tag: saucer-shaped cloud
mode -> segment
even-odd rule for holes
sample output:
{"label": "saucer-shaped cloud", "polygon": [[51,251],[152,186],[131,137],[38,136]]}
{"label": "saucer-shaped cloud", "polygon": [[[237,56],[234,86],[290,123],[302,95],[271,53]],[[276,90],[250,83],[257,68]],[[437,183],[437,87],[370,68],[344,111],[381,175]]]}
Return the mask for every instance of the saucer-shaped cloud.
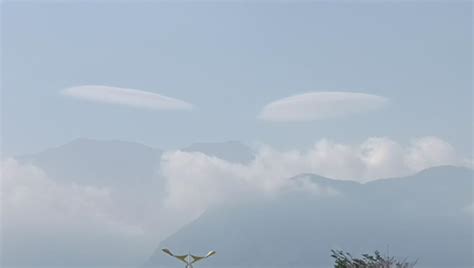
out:
{"label": "saucer-shaped cloud", "polygon": [[264,120],[278,122],[301,122],[318,120],[349,115],[355,113],[371,111],[382,107],[387,103],[388,99],[380,96],[362,93],[348,92],[311,92],[280,99],[265,105],[258,117]]}
{"label": "saucer-shaped cloud", "polygon": [[137,108],[161,110],[192,110],[193,105],[182,100],[161,95],[156,93],[140,90],[107,86],[99,85],[83,85],[85,86],[80,86],[68,88],[61,91],[61,94],[71,97],[92,101],[129,106]]}

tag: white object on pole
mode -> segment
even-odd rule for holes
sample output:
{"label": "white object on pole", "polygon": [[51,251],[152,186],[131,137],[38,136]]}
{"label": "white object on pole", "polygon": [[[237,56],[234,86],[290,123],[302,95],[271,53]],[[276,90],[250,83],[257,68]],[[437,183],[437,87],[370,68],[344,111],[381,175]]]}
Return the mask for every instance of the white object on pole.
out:
{"label": "white object on pole", "polygon": [[169,249],[165,248],[161,250],[163,251],[163,252],[173,257],[174,257],[183,262],[186,263],[186,268],[190,268],[194,267],[191,265],[200,260],[205,259],[215,254],[216,253],[215,251],[211,251],[209,252],[204,256],[199,256],[193,255],[189,253],[185,255],[176,255],[172,253]]}

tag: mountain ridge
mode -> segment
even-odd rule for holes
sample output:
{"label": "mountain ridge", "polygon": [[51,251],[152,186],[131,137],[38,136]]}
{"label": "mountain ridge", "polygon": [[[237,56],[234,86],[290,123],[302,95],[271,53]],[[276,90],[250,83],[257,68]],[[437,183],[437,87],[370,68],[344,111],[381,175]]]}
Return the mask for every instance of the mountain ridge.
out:
{"label": "mountain ridge", "polygon": [[[262,200],[249,204],[227,208],[222,208],[206,212],[197,220],[161,242],[159,247],[166,247],[177,250],[181,249],[202,250],[213,249],[221,254],[208,261],[208,266],[217,266],[227,264],[247,266],[252,265],[289,266],[330,265],[330,248],[340,248],[356,253],[362,253],[385,248],[387,244],[391,244],[391,251],[398,256],[420,259],[420,265],[469,266],[474,263],[469,257],[472,250],[472,216],[463,209],[473,203],[472,191],[473,173],[471,169],[452,167],[434,167],[410,176],[382,180],[377,183],[359,183],[329,179],[321,176],[314,176],[317,182],[323,182],[341,191],[341,195],[332,196],[304,194],[297,192],[283,195],[279,200]],[[170,265],[171,261],[162,256],[158,248],[145,265]],[[432,185],[424,185],[430,177],[434,179]],[[309,174],[302,174],[294,177],[301,178]],[[454,171],[454,178],[446,177]],[[342,186],[347,188],[336,188]]]}

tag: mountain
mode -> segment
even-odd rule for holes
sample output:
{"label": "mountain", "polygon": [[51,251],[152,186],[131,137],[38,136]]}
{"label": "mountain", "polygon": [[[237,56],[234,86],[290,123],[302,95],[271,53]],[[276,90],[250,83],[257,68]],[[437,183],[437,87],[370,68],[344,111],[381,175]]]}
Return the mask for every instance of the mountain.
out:
{"label": "mountain", "polygon": [[384,179],[363,184],[347,181],[334,180],[310,174],[304,174],[291,179],[295,185],[311,183],[315,192],[295,190],[285,192],[275,198],[263,198],[229,206],[223,206],[208,211],[199,218],[162,242],[146,264],[151,266],[168,265],[178,265],[176,261],[161,253],[160,248],[167,247],[179,253],[190,251],[196,254],[200,254],[212,249],[217,251],[217,255],[205,261],[207,266],[278,267],[327,267],[331,264],[330,249],[342,249],[355,254],[366,253],[380,250],[384,255],[388,250],[391,255],[418,261],[419,266],[452,267],[474,267],[474,262],[472,258],[473,246],[473,170],[464,168],[452,167],[435,167],[408,177]]}
{"label": "mountain", "polygon": [[[88,139],[77,139],[63,145],[33,154],[14,157],[14,173],[7,169],[9,176],[2,185],[2,210],[1,233],[5,234],[2,239],[0,267],[30,267],[34,266],[55,267],[125,266],[130,267],[146,258],[150,251],[154,250],[155,242],[179,228],[188,218],[181,219],[166,207],[167,190],[166,185],[168,179],[160,175],[160,159],[163,151],[142,144],[130,142]],[[251,151],[244,146],[236,142],[213,144],[209,143],[190,147],[188,151],[208,153],[233,161],[231,150],[236,149],[236,153]],[[22,164],[32,164],[46,173],[43,178],[36,169],[17,164]],[[227,152],[226,156],[216,152]]]}
{"label": "mountain", "polygon": [[[20,161],[38,166],[48,174],[48,176],[56,180],[89,185],[123,187],[145,186],[151,183],[155,178],[160,176],[160,159],[162,154],[161,150],[138,143],[112,140],[99,140],[84,138],[80,138],[63,145],[34,154],[26,155],[17,157]],[[243,163],[251,161],[254,155],[251,149],[239,142],[231,141],[219,143],[196,143],[180,150],[191,152],[199,152],[233,162]]]}
{"label": "mountain", "polygon": [[[193,223],[189,224],[161,243],[160,247],[168,247],[177,251],[197,250],[196,253],[205,253],[210,249],[214,249],[219,253],[206,261],[210,265],[230,264],[248,266],[252,265],[289,266],[326,265],[330,263],[329,252],[330,248],[341,248],[356,254],[380,249],[383,253],[388,245],[392,255],[419,259],[419,264],[452,267],[464,265],[472,266],[473,172],[469,169],[450,167],[438,167],[423,171],[412,176],[379,180],[364,184],[348,181],[333,180],[312,174],[303,174],[289,179],[295,187],[273,198],[252,199],[239,204],[225,204],[209,210]],[[136,207],[137,211],[152,211],[144,207],[145,201],[134,200],[138,193],[141,197],[151,190],[153,196],[161,196],[162,181],[159,177],[159,164],[162,150],[131,142],[78,139],[66,144],[34,154],[17,157],[21,161],[37,165],[55,180],[90,185],[120,187],[127,191],[117,191],[126,206]],[[181,150],[192,152],[200,152],[235,162],[246,163],[252,160],[254,155],[250,149],[237,142],[203,143],[194,144]],[[174,260],[163,255],[158,249],[147,264],[173,264]],[[304,186],[312,191],[301,191],[299,186]],[[150,187],[151,183],[158,183],[157,187]]]}
{"label": "mountain", "polygon": [[111,141],[88,139],[81,138],[55,148],[48,149],[39,153],[18,157],[21,161],[33,164],[42,168],[52,179],[63,181],[72,181],[76,183],[101,186],[110,186],[108,185],[120,186],[141,185],[150,183],[153,177],[157,175],[161,154],[161,150],[137,143],[120,141]]}
{"label": "mountain", "polygon": [[241,163],[243,164],[251,162],[255,156],[254,152],[248,147],[241,143],[237,141],[226,141],[228,142],[212,143],[195,143],[181,150],[191,152],[200,152],[210,156],[212,156],[223,159],[230,162]]}

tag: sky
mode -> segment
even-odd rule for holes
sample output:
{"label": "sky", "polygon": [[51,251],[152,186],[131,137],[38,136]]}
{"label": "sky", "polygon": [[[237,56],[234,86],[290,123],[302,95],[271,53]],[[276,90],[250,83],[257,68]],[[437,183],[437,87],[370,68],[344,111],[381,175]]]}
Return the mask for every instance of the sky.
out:
{"label": "sky", "polygon": [[[7,256],[14,260],[36,265],[63,262],[105,264],[137,264],[149,257],[160,241],[214,206],[243,201],[250,197],[274,198],[299,188],[288,178],[307,173],[363,183],[379,179],[408,176],[428,168],[443,165],[473,167],[472,2],[335,2],[259,2],[132,2],[52,1],[47,2],[3,2],[1,18],[1,137],[0,181],[2,202],[2,239],[8,247]],[[223,155],[240,156],[239,148],[250,160],[241,162],[196,151],[178,149],[197,142],[218,142],[239,141],[252,146],[253,151],[236,143],[196,146],[205,149],[235,150]],[[153,173],[142,186],[133,175],[122,183],[103,174],[136,173],[129,161],[143,162]],[[24,155],[67,143],[78,138],[85,138],[58,148],[56,158],[53,149],[33,156],[47,161],[30,162]],[[317,183],[300,186],[315,195],[335,193],[321,191]],[[134,143],[109,142],[111,140],[135,142],[163,149],[155,151]],[[463,204],[459,211],[472,213],[473,204]],[[54,169],[66,170],[65,175],[55,176]],[[107,178],[90,177],[94,172]],[[51,242],[45,247],[44,236]]]}
{"label": "sky", "polygon": [[265,143],[281,149],[304,148],[323,138],[345,143],[360,143],[371,137],[387,137],[403,143],[418,137],[435,136],[450,143],[465,156],[472,157],[473,116],[472,101],[472,3],[425,2],[349,3],[308,2],[304,3],[216,3],[210,2],[186,3],[152,2],[136,3],[91,2],[73,3],[2,3],[2,150],[4,155],[16,155],[39,151],[68,142],[79,137],[133,141],[165,149],[184,147],[192,143],[237,140],[248,143]]}

